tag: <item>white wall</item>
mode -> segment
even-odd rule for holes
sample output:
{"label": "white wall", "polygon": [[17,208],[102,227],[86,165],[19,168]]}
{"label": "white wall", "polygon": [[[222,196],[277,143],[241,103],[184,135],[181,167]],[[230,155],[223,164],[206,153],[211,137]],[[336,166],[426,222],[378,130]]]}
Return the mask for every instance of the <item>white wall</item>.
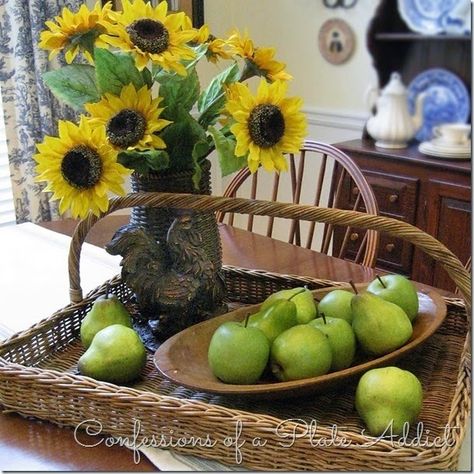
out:
{"label": "white wall", "polygon": [[[225,37],[233,27],[247,29],[256,46],[274,46],[277,51],[276,58],[287,64],[288,71],[295,78],[290,82],[289,93],[303,97],[309,124],[308,136],[318,140],[331,143],[360,137],[368,113],[364,98],[368,85],[376,85],[376,75],[371,63],[371,59],[366,47],[366,32],[367,26],[380,0],[359,0],[354,8],[346,10],[341,8],[331,9],[326,8],[321,0],[205,0],[205,21],[215,35]],[[341,18],[348,22],[354,31],[356,39],[355,51],[351,58],[343,65],[333,65],[325,61],[318,49],[318,33],[321,26],[326,20],[334,17]],[[229,180],[225,178],[222,184],[215,178],[214,191],[217,195]],[[210,73],[211,69],[207,68],[202,72],[203,84]],[[217,169],[213,176],[219,174]]]}
{"label": "white wall", "polygon": [[[379,0],[359,0],[354,8],[346,10],[341,8],[335,9],[325,8],[321,0],[205,0],[205,20],[216,35],[225,36],[232,27],[247,28],[250,36],[257,46],[274,46],[277,50],[277,58],[287,64],[288,70],[294,77],[290,85],[290,93],[303,97],[313,130],[326,135],[327,131],[318,129],[325,123],[337,121],[338,114],[342,116],[342,125],[348,125],[347,129],[351,130],[355,124],[359,124],[367,115],[364,99],[365,90],[370,83],[376,84],[376,78],[366,46],[365,31]],[[347,21],[354,31],[356,38],[356,46],[354,54],[344,65],[332,65],[324,60],[318,49],[318,33],[321,26],[326,20],[334,17],[340,18]],[[337,140],[346,138],[341,134],[329,134],[328,136]]]}

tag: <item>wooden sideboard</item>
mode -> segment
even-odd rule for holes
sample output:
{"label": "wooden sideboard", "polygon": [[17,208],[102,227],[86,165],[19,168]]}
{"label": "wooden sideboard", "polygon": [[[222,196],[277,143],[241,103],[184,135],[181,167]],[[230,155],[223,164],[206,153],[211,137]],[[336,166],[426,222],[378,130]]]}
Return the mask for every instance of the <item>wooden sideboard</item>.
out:
{"label": "wooden sideboard", "polygon": [[[463,161],[432,158],[418,152],[416,143],[407,148],[394,150],[376,148],[372,140],[362,139],[333,144],[352,157],[362,170],[373,189],[377,199],[381,215],[396,218],[414,225],[430,234],[446,245],[464,264],[471,255],[471,161]],[[448,290],[454,290],[454,286],[446,272],[439,267],[431,258],[404,241],[381,235],[377,269],[404,274],[417,281]],[[340,207],[351,209],[359,191],[348,182],[342,191]],[[364,235],[355,231],[353,244],[355,250],[358,239]]]}

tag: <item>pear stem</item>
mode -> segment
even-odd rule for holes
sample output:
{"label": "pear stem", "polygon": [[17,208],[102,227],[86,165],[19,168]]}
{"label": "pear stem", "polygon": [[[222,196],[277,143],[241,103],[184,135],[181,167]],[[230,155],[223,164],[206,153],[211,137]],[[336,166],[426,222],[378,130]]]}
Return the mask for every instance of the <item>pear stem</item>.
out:
{"label": "pear stem", "polygon": [[323,320],[325,325],[327,324],[326,318],[324,313],[321,313],[321,316]]}
{"label": "pear stem", "polygon": [[110,283],[108,282],[106,283],[105,294],[105,299],[108,299],[109,297],[109,293]]}
{"label": "pear stem", "polygon": [[386,286],[383,281],[379,275],[376,275],[376,277],[384,289],[385,287],[386,289]]}
{"label": "pear stem", "polygon": [[291,299],[300,294],[304,292],[307,288],[305,287],[303,288],[289,297],[288,300],[289,301],[291,301]]}
{"label": "pear stem", "polygon": [[251,314],[249,313],[247,313],[247,314],[244,321],[244,325],[245,329],[247,327],[249,318]]}
{"label": "pear stem", "polygon": [[352,280],[349,282],[353,290],[356,295],[358,294],[358,291],[356,287],[355,286],[354,282]]}

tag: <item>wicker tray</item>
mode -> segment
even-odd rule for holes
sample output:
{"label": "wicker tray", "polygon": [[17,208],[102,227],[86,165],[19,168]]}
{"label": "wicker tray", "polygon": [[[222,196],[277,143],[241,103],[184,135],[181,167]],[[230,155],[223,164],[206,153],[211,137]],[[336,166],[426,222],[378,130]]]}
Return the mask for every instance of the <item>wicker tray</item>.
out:
{"label": "wicker tray", "polygon": [[[439,330],[426,344],[397,364],[414,372],[423,381],[424,405],[419,419],[424,423],[418,432],[411,432],[403,441],[377,440],[363,433],[364,427],[353,406],[355,385],[292,402],[248,401],[196,392],[173,384],[162,378],[154,367],[151,355],[141,380],[132,386],[118,386],[77,375],[76,363],[83,350],[78,339],[81,320],[97,297],[105,292],[105,284],[82,299],[79,276],[80,249],[87,233],[97,219],[91,216],[79,225],[71,244],[70,263],[71,298],[75,302],[29,329],[10,338],[0,346],[0,401],[5,409],[67,426],[98,429],[98,422],[103,433],[135,439],[146,444],[173,443],[176,451],[261,470],[406,470],[455,469],[470,414],[471,365],[470,356],[470,309],[470,277],[456,258],[443,245],[414,227],[396,220],[353,212],[318,208],[307,206],[214,197],[147,193],[114,200],[110,210],[138,205],[165,206],[215,211],[222,210],[353,225],[390,233],[413,243],[441,262],[458,286],[465,299],[448,299],[448,316]],[[304,284],[312,288],[340,285],[327,280],[224,267],[229,300],[236,304],[257,303],[278,289]],[[118,276],[109,282],[113,290],[134,310],[130,291]]]}

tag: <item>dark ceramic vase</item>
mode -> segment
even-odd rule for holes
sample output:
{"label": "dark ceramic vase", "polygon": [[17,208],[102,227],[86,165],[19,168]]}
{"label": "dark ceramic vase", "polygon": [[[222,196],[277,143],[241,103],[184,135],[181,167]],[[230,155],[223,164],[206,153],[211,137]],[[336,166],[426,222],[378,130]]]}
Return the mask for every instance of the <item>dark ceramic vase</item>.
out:
{"label": "dark ceramic vase", "polygon": [[[192,180],[193,171],[171,172],[166,171],[151,173],[145,176],[136,174],[132,174],[132,192],[160,192],[200,194],[211,195],[211,185],[210,162],[206,160],[202,167],[202,174],[198,189],[196,189]],[[176,215],[176,210],[163,208],[143,207],[139,206],[132,209],[130,220],[131,225],[144,228],[154,236],[156,240],[163,242],[166,238],[167,232]],[[222,252],[220,239],[215,213],[200,212],[197,219],[197,231],[202,235],[205,249],[216,269],[220,271],[222,264]]]}
{"label": "dark ceramic vase", "polygon": [[[189,308],[172,317],[165,316],[158,310],[140,307],[140,318],[136,321],[140,335],[149,349],[154,349],[164,340],[188,326],[225,311],[223,285],[220,273],[222,269],[222,250],[216,218],[214,213],[204,212],[193,212],[194,231],[198,234],[207,258],[212,264],[216,285],[220,285],[219,291],[210,290],[204,306],[193,302]],[[202,167],[202,175],[199,185],[199,190],[195,188],[192,178],[194,171],[172,172],[168,171],[152,173],[145,176],[136,174],[132,175],[132,186],[133,192],[169,192],[211,195],[211,187],[210,164],[207,160]],[[130,220],[131,227],[139,227],[144,229],[159,242],[166,242],[169,228],[175,219],[180,214],[179,210],[168,208],[140,207],[132,208]],[[198,282],[200,277],[197,275]]]}

